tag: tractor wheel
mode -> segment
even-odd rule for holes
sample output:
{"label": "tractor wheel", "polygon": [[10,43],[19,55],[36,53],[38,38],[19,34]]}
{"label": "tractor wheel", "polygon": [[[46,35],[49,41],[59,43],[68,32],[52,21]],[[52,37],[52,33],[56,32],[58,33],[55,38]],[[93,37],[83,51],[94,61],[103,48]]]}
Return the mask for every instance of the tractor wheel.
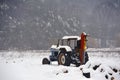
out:
{"label": "tractor wheel", "polygon": [[85,52],[85,65],[86,63],[89,59],[88,54],[89,53]]}
{"label": "tractor wheel", "polygon": [[60,53],[58,57],[58,64],[61,65],[70,66],[70,56],[66,55],[68,54],[65,55],[64,53]]}
{"label": "tractor wheel", "polygon": [[43,58],[42,63],[43,64],[50,64],[50,62],[47,58]]}

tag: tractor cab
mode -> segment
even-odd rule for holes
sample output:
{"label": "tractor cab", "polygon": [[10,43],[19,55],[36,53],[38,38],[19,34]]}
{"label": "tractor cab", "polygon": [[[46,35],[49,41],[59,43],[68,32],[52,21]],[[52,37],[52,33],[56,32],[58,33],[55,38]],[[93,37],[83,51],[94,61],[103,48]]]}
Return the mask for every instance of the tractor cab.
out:
{"label": "tractor cab", "polygon": [[65,36],[62,38],[63,44],[64,46],[66,42],[67,47],[68,46],[71,47],[72,50],[76,48],[74,47],[79,47],[80,45],[79,46],[80,42],[80,37],[78,36]]}

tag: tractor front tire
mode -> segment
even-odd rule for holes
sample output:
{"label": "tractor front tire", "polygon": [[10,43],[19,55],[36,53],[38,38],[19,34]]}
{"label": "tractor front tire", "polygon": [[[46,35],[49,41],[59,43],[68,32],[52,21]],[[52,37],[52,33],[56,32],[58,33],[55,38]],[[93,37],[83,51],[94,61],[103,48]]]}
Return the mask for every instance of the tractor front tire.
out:
{"label": "tractor front tire", "polygon": [[50,64],[50,62],[47,58],[43,58],[42,63],[43,64]]}
{"label": "tractor front tire", "polygon": [[60,53],[58,57],[58,65],[70,66],[70,56],[68,56],[68,55],[64,53]]}

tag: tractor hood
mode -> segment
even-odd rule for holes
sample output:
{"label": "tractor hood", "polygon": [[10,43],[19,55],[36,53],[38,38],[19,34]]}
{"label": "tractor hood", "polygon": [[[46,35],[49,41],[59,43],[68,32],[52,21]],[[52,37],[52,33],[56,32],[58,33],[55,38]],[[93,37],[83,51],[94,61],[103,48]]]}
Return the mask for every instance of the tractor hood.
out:
{"label": "tractor hood", "polygon": [[58,50],[62,48],[63,48],[67,51],[72,51],[72,50],[69,46],[65,46],[59,45],[57,48],[57,45],[52,45],[51,48],[53,49],[57,49]]}

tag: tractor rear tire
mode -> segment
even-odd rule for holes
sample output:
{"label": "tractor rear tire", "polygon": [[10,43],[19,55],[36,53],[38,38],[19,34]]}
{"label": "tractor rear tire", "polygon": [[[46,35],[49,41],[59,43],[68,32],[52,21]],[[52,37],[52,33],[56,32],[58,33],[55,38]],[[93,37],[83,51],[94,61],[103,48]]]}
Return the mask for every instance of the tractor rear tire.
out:
{"label": "tractor rear tire", "polygon": [[58,65],[70,66],[70,56],[69,55],[64,53],[60,53],[58,56]]}
{"label": "tractor rear tire", "polygon": [[50,64],[50,62],[47,58],[43,58],[42,63],[43,64]]}

